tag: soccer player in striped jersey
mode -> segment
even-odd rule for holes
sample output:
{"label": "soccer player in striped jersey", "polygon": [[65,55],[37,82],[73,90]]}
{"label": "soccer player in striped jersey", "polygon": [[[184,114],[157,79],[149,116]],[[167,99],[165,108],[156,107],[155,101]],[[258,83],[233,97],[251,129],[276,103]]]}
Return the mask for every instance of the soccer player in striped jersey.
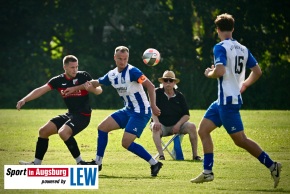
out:
{"label": "soccer player in striped jersey", "polygon": [[[210,133],[215,129],[223,125],[226,130],[236,145],[244,149],[257,159],[270,170],[270,173],[274,181],[274,188],[276,188],[279,182],[281,169],[282,167],[281,163],[273,161],[265,151],[254,141],[250,139],[245,135],[243,125],[239,111],[243,102],[241,94],[251,85],[258,80],[262,73],[262,72],[256,60],[247,48],[232,38],[232,34],[234,30],[234,18],[228,14],[222,14],[216,17],[215,23],[217,28],[217,32],[221,42],[215,45],[213,50],[214,54],[214,65],[204,71],[205,77],[218,79],[218,100],[212,103],[209,107],[200,123],[198,132],[202,142],[204,154],[203,172],[198,176],[190,181],[194,183],[200,183],[213,181],[214,177],[212,170],[214,161],[213,144]],[[246,68],[250,68],[251,72],[247,78],[245,79]]]}
{"label": "soccer player in striped jersey", "polygon": [[[101,122],[98,127],[97,149],[96,158],[91,163],[99,165],[99,172],[102,168],[102,162],[108,141],[108,132],[122,128],[125,128],[122,140],[122,146],[126,149],[148,162],[151,166],[151,176],[157,176],[157,175],[163,164],[154,159],[143,146],[134,142],[137,137],[139,138],[151,117],[152,114],[156,115],[160,115],[160,109],[156,106],[155,87],[149,79],[137,68],[128,63],[129,57],[129,49],[124,46],[119,46],[115,48],[114,57],[116,67],[99,79],[90,81],[90,85],[85,86],[88,91],[94,88],[103,85],[112,85],[117,91],[120,97],[124,102],[124,108],[121,109],[113,113]],[[65,92],[69,93],[79,89],[77,86],[66,91]],[[143,87],[146,87],[150,100],[149,101]]]}

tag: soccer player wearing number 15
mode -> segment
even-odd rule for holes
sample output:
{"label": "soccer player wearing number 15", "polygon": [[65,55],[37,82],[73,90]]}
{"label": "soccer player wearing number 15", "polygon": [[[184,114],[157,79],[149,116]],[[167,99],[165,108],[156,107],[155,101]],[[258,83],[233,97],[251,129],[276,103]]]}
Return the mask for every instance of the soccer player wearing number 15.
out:
{"label": "soccer player wearing number 15", "polygon": [[[245,135],[243,125],[239,111],[242,104],[242,99],[241,94],[251,85],[258,80],[262,73],[260,68],[256,60],[247,48],[232,38],[232,34],[234,30],[234,18],[228,14],[222,14],[216,17],[215,23],[217,27],[217,32],[221,42],[214,46],[214,64],[211,68],[207,68],[204,73],[207,78],[216,78],[218,81],[218,100],[211,104],[200,123],[198,132],[202,142],[204,154],[203,171],[200,175],[193,179],[191,179],[191,182],[198,183],[213,181],[214,177],[212,170],[214,159],[213,148],[213,144],[210,133],[217,127],[221,127],[222,124],[236,145],[244,149],[259,160],[264,165],[269,169],[274,182],[274,188],[278,187],[282,165],[278,162],[274,162],[262,148],[254,141],[250,139]],[[246,67],[252,69],[249,75],[245,80],[245,75]]]}

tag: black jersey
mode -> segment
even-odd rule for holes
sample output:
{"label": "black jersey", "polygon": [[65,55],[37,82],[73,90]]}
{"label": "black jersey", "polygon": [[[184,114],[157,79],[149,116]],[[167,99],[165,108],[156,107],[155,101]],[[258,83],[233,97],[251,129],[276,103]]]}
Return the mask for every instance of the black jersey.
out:
{"label": "black jersey", "polygon": [[84,90],[79,90],[69,95],[65,96],[63,91],[67,88],[83,84],[87,82],[88,81],[92,80],[92,78],[90,74],[84,71],[78,71],[76,75],[76,77],[70,79],[63,74],[54,77],[49,80],[47,84],[52,88],[50,89],[55,89],[60,93],[63,98],[66,105],[70,113],[81,113],[85,115],[90,115],[91,113],[91,108],[89,102],[89,98],[88,91]]}
{"label": "black jersey", "polygon": [[158,118],[161,124],[165,126],[172,126],[176,124],[180,119],[182,116],[186,115],[190,115],[188,106],[186,102],[185,98],[182,93],[174,89],[176,94],[175,96],[168,99],[168,98],[164,93],[164,88],[160,88],[156,89],[156,103],[157,107],[161,110],[161,114]]}

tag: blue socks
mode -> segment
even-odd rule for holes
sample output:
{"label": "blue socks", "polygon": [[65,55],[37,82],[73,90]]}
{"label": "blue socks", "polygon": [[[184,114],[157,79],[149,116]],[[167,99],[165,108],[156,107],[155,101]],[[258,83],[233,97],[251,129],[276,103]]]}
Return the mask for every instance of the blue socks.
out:
{"label": "blue socks", "polygon": [[204,154],[204,156],[203,167],[205,171],[210,171],[211,173],[213,165],[214,161],[213,156],[214,158],[214,154],[212,153],[206,153],[208,154]]}
{"label": "blue socks", "polygon": [[148,162],[152,157],[142,146],[134,142],[132,142],[128,148],[128,150],[140,157],[144,159],[144,160]]}
{"label": "blue socks", "polygon": [[[104,157],[104,153],[108,142],[108,133],[100,130],[98,130],[97,148],[97,156],[102,157]],[[137,144],[134,142],[132,142],[130,146],[129,145],[128,150],[140,157],[147,161],[148,162],[152,157],[141,145]]]}
{"label": "blue socks", "polygon": [[[210,172],[211,170],[212,172],[212,169],[214,161],[213,157],[214,157],[213,153],[206,153],[208,154],[204,154],[204,159],[203,163],[204,171]],[[268,168],[270,168],[273,164],[274,163],[271,159],[268,154],[263,151],[258,158],[258,160]]]}
{"label": "blue socks", "polygon": [[108,133],[106,132],[104,132],[100,130],[98,130],[97,148],[97,155],[101,157],[105,156],[104,155],[105,150],[108,142]]}
{"label": "blue socks", "polygon": [[270,168],[273,164],[274,163],[271,159],[268,154],[263,151],[258,158],[258,160],[268,168]]}

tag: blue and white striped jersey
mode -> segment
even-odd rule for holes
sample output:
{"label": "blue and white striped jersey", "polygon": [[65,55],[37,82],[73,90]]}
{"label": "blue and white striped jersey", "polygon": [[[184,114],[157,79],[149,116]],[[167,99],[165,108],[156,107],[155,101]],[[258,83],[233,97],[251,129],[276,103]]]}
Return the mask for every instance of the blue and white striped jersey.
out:
{"label": "blue and white striped jersey", "polygon": [[105,85],[112,85],[117,91],[120,97],[123,99],[125,107],[133,110],[137,113],[148,114],[150,104],[148,100],[147,96],[141,83],[138,82],[140,82],[140,78],[142,78],[142,82],[146,80],[146,78],[141,71],[137,68],[129,64],[128,64],[126,68],[121,72],[118,72],[117,66],[115,69],[109,71],[107,74],[100,78],[98,80],[99,83]]}
{"label": "blue and white striped jersey", "polygon": [[245,78],[246,67],[251,68],[257,65],[257,61],[256,60],[251,53],[246,47],[235,40],[231,39],[226,39],[215,45],[213,50],[214,54],[214,65],[224,65],[226,69],[225,73],[222,77],[218,78],[218,102],[220,105],[233,104],[242,104],[242,97],[240,93],[240,90],[242,86],[243,82]]}

